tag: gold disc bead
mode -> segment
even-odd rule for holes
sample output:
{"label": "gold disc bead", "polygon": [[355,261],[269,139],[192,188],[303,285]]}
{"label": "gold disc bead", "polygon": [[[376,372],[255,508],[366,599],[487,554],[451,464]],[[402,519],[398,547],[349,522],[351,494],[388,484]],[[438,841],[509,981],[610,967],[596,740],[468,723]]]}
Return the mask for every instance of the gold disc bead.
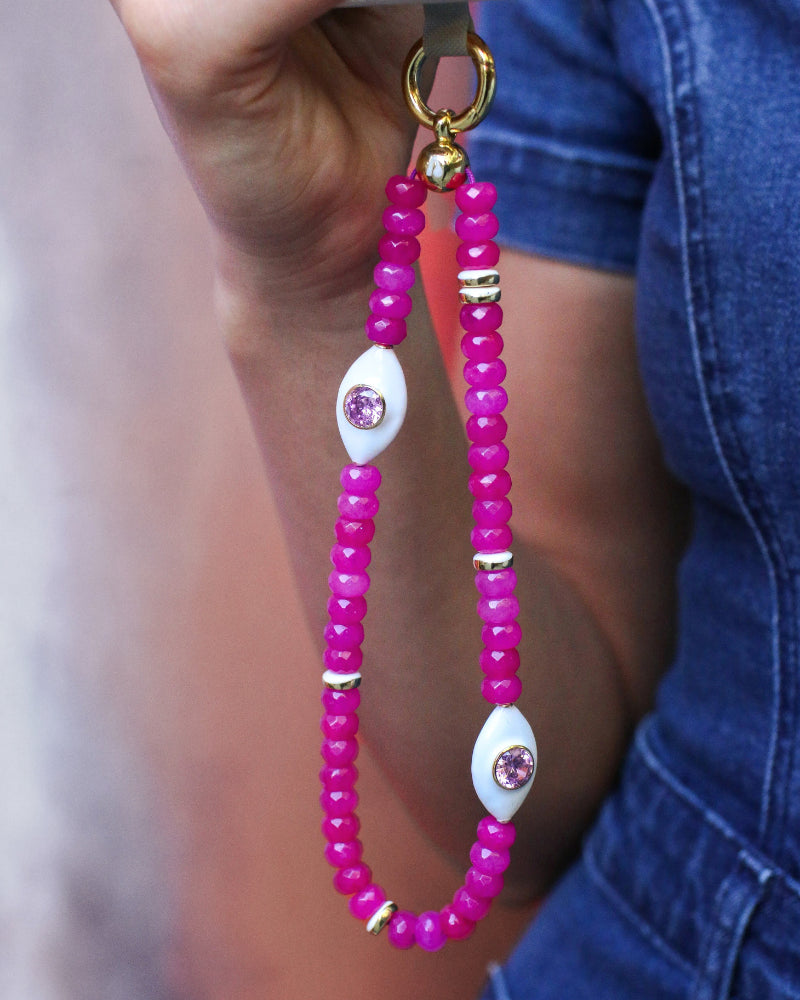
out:
{"label": "gold disc bead", "polygon": [[362,676],[359,671],[346,674],[342,673],[338,673],[332,670],[326,670],[322,677],[323,683],[326,689],[339,691],[355,689],[359,687],[361,682]]}
{"label": "gold disc bead", "polygon": [[369,919],[366,924],[366,928],[367,932],[374,935],[378,935],[388,924],[393,916],[398,910],[398,905],[391,901],[386,901]]}
{"label": "gold disc bead", "polygon": [[473,566],[476,571],[495,571],[512,567],[513,565],[513,555],[511,551],[506,551],[495,553],[476,553],[473,558]]}

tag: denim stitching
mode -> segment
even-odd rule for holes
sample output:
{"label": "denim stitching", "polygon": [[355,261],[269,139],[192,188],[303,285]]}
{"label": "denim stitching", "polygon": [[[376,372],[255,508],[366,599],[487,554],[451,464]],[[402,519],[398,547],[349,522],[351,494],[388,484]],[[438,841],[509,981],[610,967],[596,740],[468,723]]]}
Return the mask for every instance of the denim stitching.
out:
{"label": "denim stitching", "polygon": [[597,150],[584,146],[579,147],[536,136],[523,136],[502,128],[484,126],[481,136],[474,140],[475,144],[485,141],[517,151],[521,150],[536,153],[566,162],[625,172],[641,174],[647,179],[651,177],[653,170],[653,162],[639,157],[610,152],[606,150]]}

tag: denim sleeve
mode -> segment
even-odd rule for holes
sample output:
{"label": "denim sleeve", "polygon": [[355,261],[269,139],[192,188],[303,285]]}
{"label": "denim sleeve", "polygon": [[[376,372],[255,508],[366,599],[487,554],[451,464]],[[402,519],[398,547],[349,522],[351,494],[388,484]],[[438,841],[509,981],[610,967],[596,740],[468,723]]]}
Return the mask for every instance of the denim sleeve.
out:
{"label": "denim sleeve", "polygon": [[469,140],[470,157],[476,175],[492,178],[500,194],[497,209],[504,243],[537,254],[622,272],[634,270],[642,209],[660,147],[659,133],[647,105],[626,81],[617,62],[611,28],[604,12],[603,0],[502,0],[481,5],[479,30],[494,52],[498,71],[497,99],[490,115]]}

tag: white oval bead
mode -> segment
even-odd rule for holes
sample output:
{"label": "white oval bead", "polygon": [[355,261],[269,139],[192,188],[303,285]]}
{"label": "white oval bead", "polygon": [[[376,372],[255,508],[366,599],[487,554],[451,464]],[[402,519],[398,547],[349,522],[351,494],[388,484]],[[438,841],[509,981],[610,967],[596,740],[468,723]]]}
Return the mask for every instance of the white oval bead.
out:
{"label": "white oval bead", "polygon": [[[472,758],[472,780],[479,799],[488,812],[501,822],[508,822],[520,807],[531,788],[535,774],[537,755],[536,743],[532,729],[522,713],[514,706],[496,706],[488,718],[476,741]],[[504,751],[517,746],[527,747],[533,757],[534,773],[523,787],[516,789],[507,789],[500,786],[495,779],[494,770],[496,760]]]}
{"label": "white oval bead", "polygon": [[[337,398],[337,421],[341,437],[350,459],[356,464],[365,464],[381,453],[397,435],[403,423],[407,406],[407,393],[404,374],[393,349],[376,346],[370,348],[355,361],[348,370],[341,384]],[[357,427],[350,423],[345,413],[345,398],[352,389],[359,386],[366,386],[376,391],[385,403],[385,413],[377,425],[370,428]]]}

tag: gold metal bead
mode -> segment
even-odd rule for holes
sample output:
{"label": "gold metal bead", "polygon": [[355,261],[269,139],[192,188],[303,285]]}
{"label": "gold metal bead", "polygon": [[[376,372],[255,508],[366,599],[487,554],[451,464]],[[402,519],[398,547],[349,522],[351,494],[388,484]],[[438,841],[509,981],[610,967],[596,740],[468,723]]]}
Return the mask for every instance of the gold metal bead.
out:
{"label": "gold metal bead", "polygon": [[387,926],[393,915],[399,910],[398,905],[391,901],[386,901],[369,919],[366,924],[366,929],[370,934],[377,935]]}
{"label": "gold metal bead", "polygon": [[456,143],[443,139],[438,139],[422,149],[418,157],[416,167],[418,175],[429,189],[441,192],[454,190],[465,182],[469,161],[466,151]]}
{"label": "gold metal bead", "polygon": [[513,565],[513,553],[508,551],[497,553],[476,553],[473,558],[473,566],[475,570],[482,571],[495,571],[512,567]]}
{"label": "gold metal bead", "polygon": [[460,302],[466,304],[483,304],[501,301],[501,290],[497,287],[465,287],[460,290],[459,295]]}
{"label": "gold metal bead", "polygon": [[499,285],[500,276],[498,271],[493,269],[468,269],[458,273],[458,280],[461,285],[467,287],[478,287],[495,286]]}
{"label": "gold metal bead", "polygon": [[326,689],[341,691],[353,689],[359,687],[362,679],[361,674],[357,672],[346,674],[338,673],[331,670],[326,670],[323,674],[323,683]]}

